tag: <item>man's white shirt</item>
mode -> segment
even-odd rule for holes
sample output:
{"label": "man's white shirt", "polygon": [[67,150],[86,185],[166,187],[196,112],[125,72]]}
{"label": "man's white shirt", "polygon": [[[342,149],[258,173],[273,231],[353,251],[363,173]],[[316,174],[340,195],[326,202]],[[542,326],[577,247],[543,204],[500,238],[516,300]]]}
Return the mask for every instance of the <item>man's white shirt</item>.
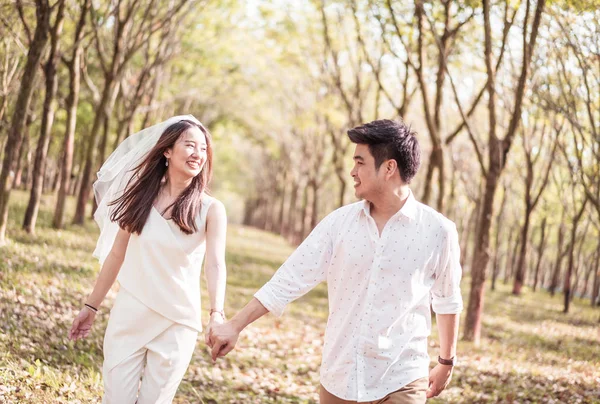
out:
{"label": "man's white shirt", "polygon": [[431,208],[416,201],[411,192],[403,207],[388,221],[380,235],[375,222],[371,216],[369,202],[362,201],[339,208],[324,218],[268,282],[254,295],[273,315],[280,316],[287,304],[306,293],[323,280],[328,282],[329,316],[325,334],[320,381],[327,391],[342,399],[356,401],[370,401],[379,399],[417,379],[428,376],[429,362],[427,339],[431,331],[430,303],[437,314],[456,314],[461,312],[463,307],[460,289],[461,270],[458,237],[455,224]]}

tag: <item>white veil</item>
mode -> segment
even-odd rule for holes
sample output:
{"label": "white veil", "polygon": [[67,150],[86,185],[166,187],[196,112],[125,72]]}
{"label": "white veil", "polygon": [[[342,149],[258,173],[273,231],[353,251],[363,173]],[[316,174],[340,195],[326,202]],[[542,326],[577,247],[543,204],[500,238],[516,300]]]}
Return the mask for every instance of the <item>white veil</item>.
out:
{"label": "white veil", "polygon": [[103,264],[111,249],[119,229],[118,223],[110,221],[110,216],[115,206],[109,206],[110,203],[122,195],[128,182],[133,174],[132,169],[136,167],[156,144],[163,132],[171,125],[182,120],[190,120],[204,127],[193,115],[182,115],[169,118],[165,121],[140,131],[130,136],[122,142],[104,163],[97,174],[98,179],[93,185],[95,199],[98,207],[94,214],[94,218],[100,228],[100,234],[93,255]]}

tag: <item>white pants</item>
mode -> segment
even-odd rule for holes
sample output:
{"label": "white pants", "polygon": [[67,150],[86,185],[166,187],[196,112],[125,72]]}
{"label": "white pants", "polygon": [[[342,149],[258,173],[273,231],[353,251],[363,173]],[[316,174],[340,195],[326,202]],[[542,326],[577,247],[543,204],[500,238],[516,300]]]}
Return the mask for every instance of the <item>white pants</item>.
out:
{"label": "white pants", "polygon": [[187,369],[194,351],[198,334],[197,330],[178,324],[173,324],[155,338],[119,363],[110,369],[105,364],[103,368],[104,388],[103,404],[167,404],[172,402],[181,381]]}

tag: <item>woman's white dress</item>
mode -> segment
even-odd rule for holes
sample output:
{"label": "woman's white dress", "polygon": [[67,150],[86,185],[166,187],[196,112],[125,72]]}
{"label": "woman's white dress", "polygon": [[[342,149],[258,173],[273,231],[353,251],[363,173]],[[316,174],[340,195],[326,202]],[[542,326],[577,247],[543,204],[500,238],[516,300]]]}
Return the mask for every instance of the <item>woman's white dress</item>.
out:
{"label": "woman's white dress", "polygon": [[[118,276],[120,289],[111,312],[104,340],[104,361],[103,370],[106,384],[108,373],[134,355],[138,355],[150,344],[168,330],[186,330],[195,332],[194,345],[198,333],[202,331],[201,316],[200,283],[201,268],[206,248],[206,214],[214,198],[203,194],[201,211],[197,220],[198,231],[190,235],[184,234],[173,221],[166,219],[153,207],[141,234],[130,236],[125,258]],[[176,339],[189,346],[176,348],[190,352],[190,337]],[[189,358],[185,364],[186,370],[189,363]],[[105,391],[115,386],[106,386]],[[171,345],[165,349],[174,350]]]}

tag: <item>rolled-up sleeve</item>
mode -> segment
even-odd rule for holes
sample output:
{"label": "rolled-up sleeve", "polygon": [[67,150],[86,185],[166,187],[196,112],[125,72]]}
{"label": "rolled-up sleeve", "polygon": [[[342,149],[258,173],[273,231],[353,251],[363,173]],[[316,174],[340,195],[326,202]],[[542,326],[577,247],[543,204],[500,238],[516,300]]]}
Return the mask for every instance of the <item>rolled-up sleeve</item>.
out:
{"label": "rolled-up sleeve", "polygon": [[330,264],[333,248],[333,243],[331,237],[335,211],[321,221],[304,241],[290,256],[267,283],[254,295],[264,307],[277,317],[281,316],[286,305],[305,294],[327,278],[327,271]]}
{"label": "rolled-up sleeve", "polygon": [[457,314],[461,312],[463,308],[463,302],[460,288],[460,284],[462,273],[462,269],[460,263],[460,249],[458,235],[455,224],[450,223],[444,227],[447,229],[442,244],[442,250],[440,256],[440,260],[435,275],[435,281],[431,291],[432,305],[433,311],[438,314]]}

